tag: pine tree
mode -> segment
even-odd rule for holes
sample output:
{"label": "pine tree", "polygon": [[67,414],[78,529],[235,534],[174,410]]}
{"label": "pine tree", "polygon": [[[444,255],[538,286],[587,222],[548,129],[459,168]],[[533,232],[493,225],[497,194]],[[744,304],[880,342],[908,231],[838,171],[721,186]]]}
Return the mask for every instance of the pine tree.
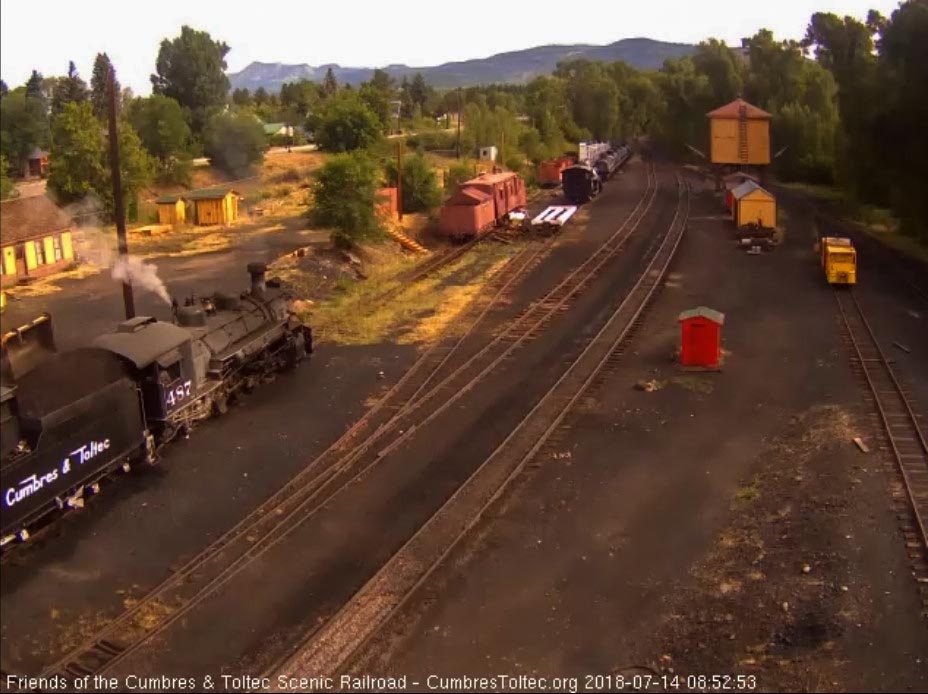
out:
{"label": "pine tree", "polygon": [[327,97],[330,96],[336,92],[338,88],[338,84],[332,68],[330,66],[326,72],[322,86],[323,95]]}
{"label": "pine tree", "polygon": [[88,99],[88,91],[86,83],[80,77],[73,61],[70,61],[67,77],[59,78],[52,92],[52,96],[51,111],[53,116],[61,112],[67,103],[80,103]]}
{"label": "pine tree", "polygon": [[33,70],[31,75],[25,86],[26,88],[26,97],[45,99],[42,87],[43,81],[43,76],[37,70]]}
{"label": "pine tree", "polygon": [[[98,53],[95,58],[91,80],[91,89],[90,98],[94,113],[97,117],[102,119],[106,117],[107,109],[107,84],[109,72],[113,69],[112,64],[106,53]],[[119,94],[119,84],[116,80],[114,86]]]}

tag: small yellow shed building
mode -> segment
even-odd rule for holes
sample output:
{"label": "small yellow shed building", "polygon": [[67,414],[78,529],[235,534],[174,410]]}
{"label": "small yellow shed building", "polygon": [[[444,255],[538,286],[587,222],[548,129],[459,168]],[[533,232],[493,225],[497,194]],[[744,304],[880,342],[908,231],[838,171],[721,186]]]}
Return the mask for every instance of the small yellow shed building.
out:
{"label": "small yellow shed building", "polygon": [[710,161],[715,164],[767,165],[771,162],[770,147],[770,126],[771,114],[739,98],[732,102],[712,111],[707,114],[710,124]]}
{"label": "small yellow shed building", "polygon": [[187,198],[194,203],[195,221],[197,225],[207,225],[230,224],[238,218],[238,209],[239,197],[237,191],[230,189],[211,189],[209,190],[199,190],[188,193]]}
{"label": "small yellow shed building", "polygon": [[186,223],[186,202],[184,197],[180,195],[164,195],[156,199],[158,214],[159,224],[164,225],[180,226]]}
{"label": "small yellow shed building", "polygon": [[766,228],[775,228],[777,215],[776,202],[774,195],[754,182],[749,180],[743,183],[732,191],[733,204],[732,209],[732,218],[738,228],[750,225],[755,225]]}

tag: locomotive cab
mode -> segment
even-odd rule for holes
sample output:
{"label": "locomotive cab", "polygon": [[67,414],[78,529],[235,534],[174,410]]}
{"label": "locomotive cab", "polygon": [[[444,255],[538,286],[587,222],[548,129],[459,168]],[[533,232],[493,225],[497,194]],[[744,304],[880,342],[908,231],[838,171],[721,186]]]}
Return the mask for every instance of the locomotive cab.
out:
{"label": "locomotive cab", "polygon": [[197,382],[192,343],[189,333],[178,326],[148,317],[137,317],[119,324],[115,332],[98,337],[93,344],[116,354],[133,365],[136,371],[145,409],[146,417],[149,421],[167,421],[174,412],[197,399]]}

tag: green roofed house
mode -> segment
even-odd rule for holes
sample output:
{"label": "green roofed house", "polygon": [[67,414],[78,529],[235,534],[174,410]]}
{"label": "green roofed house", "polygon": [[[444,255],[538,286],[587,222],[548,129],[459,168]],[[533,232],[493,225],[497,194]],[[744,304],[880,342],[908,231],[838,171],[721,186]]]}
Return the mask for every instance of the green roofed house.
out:
{"label": "green roofed house", "polygon": [[235,190],[226,188],[193,190],[186,194],[185,198],[194,204],[195,225],[202,225],[230,224],[236,220],[238,216],[239,195]]}
{"label": "green roofed house", "polygon": [[263,123],[264,132],[267,137],[272,137],[280,135],[283,136],[293,136],[293,127],[286,124],[286,123],[281,122],[279,123]]}

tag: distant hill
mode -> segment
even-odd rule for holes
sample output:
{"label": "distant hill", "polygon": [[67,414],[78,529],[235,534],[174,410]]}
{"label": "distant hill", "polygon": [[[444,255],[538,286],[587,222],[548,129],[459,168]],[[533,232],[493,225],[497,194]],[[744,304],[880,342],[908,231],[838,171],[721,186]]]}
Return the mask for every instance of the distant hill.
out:
{"label": "distant hill", "polygon": [[[487,58],[448,63],[427,67],[414,67],[398,64],[388,65],[384,69],[397,80],[421,72],[429,84],[438,87],[452,87],[499,83],[524,83],[539,75],[552,72],[559,61],[570,58],[584,58],[609,62],[620,60],[640,69],[657,69],[665,60],[690,55],[695,49],[694,45],[663,42],[645,38],[630,38],[603,46],[582,44],[572,45],[548,45],[493,55]],[[314,67],[307,64],[292,65],[277,63],[252,62],[240,72],[228,74],[232,88],[247,88],[252,91],[260,87],[276,92],[283,83],[305,79],[320,82],[330,66],[340,83],[356,84],[370,79],[374,68],[343,67],[336,64],[327,64]]]}

